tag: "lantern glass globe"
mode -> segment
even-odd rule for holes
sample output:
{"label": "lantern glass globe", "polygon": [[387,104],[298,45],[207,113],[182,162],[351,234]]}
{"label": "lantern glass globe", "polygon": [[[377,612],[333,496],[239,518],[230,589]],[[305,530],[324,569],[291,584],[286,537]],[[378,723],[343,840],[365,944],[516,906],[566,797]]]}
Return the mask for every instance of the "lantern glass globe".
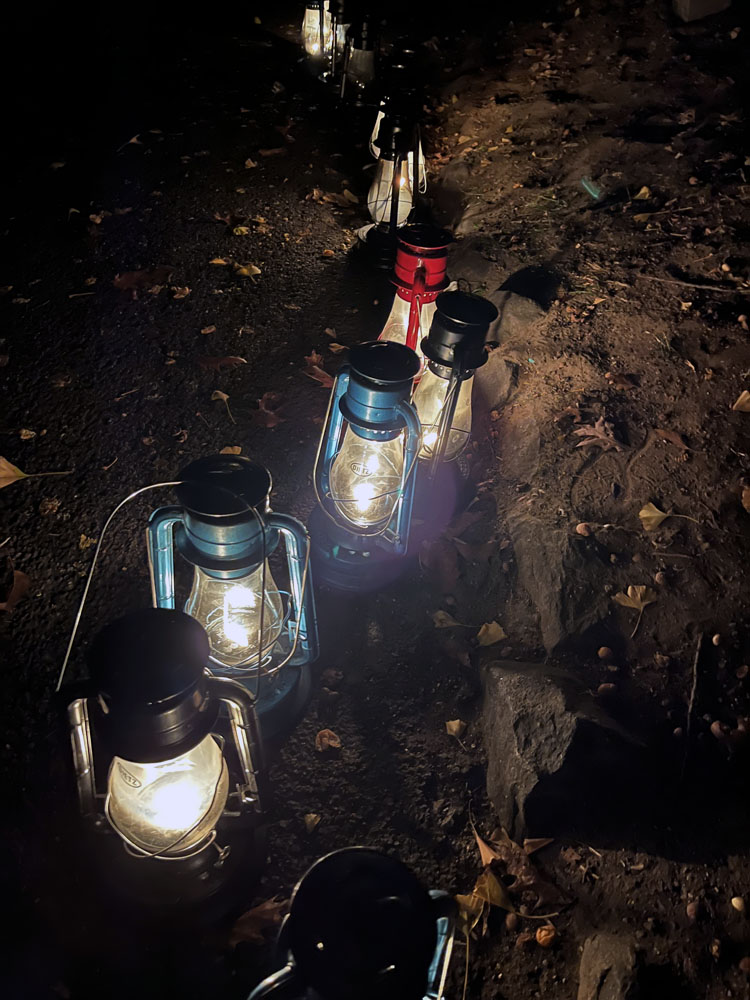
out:
{"label": "lantern glass globe", "polygon": [[177,757],[156,763],[137,763],[115,756],[110,767],[108,782],[107,814],[112,825],[124,840],[138,850],[151,855],[180,856],[201,844],[213,831],[224,809],[228,793],[228,770],[218,744],[209,734],[193,749]]}
{"label": "lantern glass globe", "polygon": [[328,10],[324,10],[324,26],[323,37],[321,45],[320,18],[320,9],[307,7],[304,14],[302,29],[302,44],[307,55],[316,57],[322,55],[327,51],[330,44],[332,27],[330,14]]}
{"label": "lantern glass globe", "polygon": [[379,441],[362,438],[349,425],[345,432],[342,445],[331,466],[331,490],[336,509],[347,522],[359,528],[374,528],[388,523],[401,494],[404,459],[403,434],[389,441]]}
{"label": "lantern glass globe", "polygon": [[[406,345],[411,306],[411,301],[403,297],[397,292],[389,315],[379,339]],[[419,327],[417,333],[417,342],[414,349],[423,365],[424,357],[421,348],[421,340],[428,334],[436,308],[435,301],[421,304],[419,315]]]}
{"label": "lantern glass globe", "polygon": [[[394,181],[397,187],[397,218],[396,223],[399,227],[406,222],[413,206],[413,195],[405,162],[399,163],[385,159],[379,159],[376,165],[374,177],[368,195],[368,210],[373,221],[377,224],[387,225],[391,218],[391,206]],[[397,166],[399,175],[396,179]]]}
{"label": "lantern glass globe", "polygon": [[185,611],[199,622],[208,633],[212,661],[227,667],[257,666],[270,651],[282,633],[284,622],[284,606],[281,596],[267,561],[241,578],[221,579],[211,576],[199,567],[195,566],[192,589],[185,605]]}
{"label": "lantern glass globe", "polygon": [[[449,385],[449,379],[440,377],[428,366],[414,393],[413,402],[418,414],[422,428],[422,444],[419,457],[424,460],[432,458],[437,444],[441,417]],[[455,459],[467,444],[470,435],[472,418],[471,400],[473,376],[459,382],[458,397],[443,457],[444,462]]]}

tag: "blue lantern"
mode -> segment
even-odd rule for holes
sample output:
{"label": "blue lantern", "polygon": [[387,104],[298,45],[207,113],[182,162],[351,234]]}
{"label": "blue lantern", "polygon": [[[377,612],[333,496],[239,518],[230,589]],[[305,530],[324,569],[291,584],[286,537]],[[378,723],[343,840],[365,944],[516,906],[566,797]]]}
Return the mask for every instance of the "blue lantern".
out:
{"label": "blue lantern", "polygon": [[[257,697],[257,709],[265,736],[271,735],[289,715],[295,715],[309,694],[309,666],[318,653],[317,629],[309,562],[309,538],[303,525],[294,518],[270,511],[271,476],[264,467],[240,456],[218,455],[195,461],[181,471],[177,494],[179,505],[159,509],[151,515],[147,533],[154,605],[161,608],[175,608],[174,546],[194,568],[192,586],[183,609],[203,625],[210,641],[210,667],[212,674],[238,680]],[[269,560],[283,539],[289,592],[280,590],[273,578]]]}
{"label": "blue lantern", "polygon": [[417,413],[409,401],[414,378],[421,365],[415,352],[401,344],[382,341],[363,344],[352,349],[349,364],[343,368],[334,385],[316,461],[314,480],[319,505],[310,521],[318,575],[330,585],[352,590],[366,589],[381,582],[378,568],[407,552],[417,463],[422,433]]}
{"label": "blue lantern", "polygon": [[279,942],[286,955],[286,965],[254,989],[249,1000],[264,1000],[278,996],[288,1000],[339,1000],[344,997],[368,1000],[441,1000],[452,951],[455,922],[455,902],[443,892],[425,890],[410,870],[400,862],[368,848],[356,847],[333,852],[313,865],[294,890],[289,913],[282,928]]}

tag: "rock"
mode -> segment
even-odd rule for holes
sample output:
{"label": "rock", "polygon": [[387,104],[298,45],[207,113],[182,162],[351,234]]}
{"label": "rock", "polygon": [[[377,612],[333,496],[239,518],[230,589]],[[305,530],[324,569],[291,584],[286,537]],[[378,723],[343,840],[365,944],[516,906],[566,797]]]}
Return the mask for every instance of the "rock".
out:
{"label": "rock", "polygon": [[696,20],[717,13],[726,9],[730,6],[730,0],[673,0],[673,8],[675,12],[683,21],[688,22]]}
{"label": "rock", "polygon": [[[448,273],[455,282],[463,278],[473,286],[483,286],[487,289],[495,288],[499,284],[502,274],[500,269],[496,263],[486,258],[481,250],[488,244],[486,238],[474,236],[468,236],[449,246]],[[481,289],[475,289],[481,294]]]}
{"label": "rock", "polygon": [[[573,635],[579,635],[606,616],[610,611],[605,588],[610,579],[609,569],[603,562],[586,556],[587,539],[570,533],[567,527],[557,528],[535,516],[528,506],[521,502],[507,512],[508,526],[517,562],[519,577],[538,613],[543,642],[548,652],[553,651]],[[519,446],[518,454],[512,453],[513,437],[508,440],[504,438],[506,419],[500,429],[505,475],[511,475],[520,482],[529,482],[534,470],[533,456],[536,452],[538,462],[539,432],[531,422],[526,421],[526,432],[529,439],[521,448],[523,420],[517,421]]]}
{"label": "rock", "polygon": [[521,484],[532,483],[539,467],[541,437],[539,420],[537,418],[537,400],[526,398],[517,401],[504,409],[498,424],[500,456],[504,476]]}
{"label": "rock", "polygon": [[572,831],[583,838],[587,823],[599,831],[605,821],[621,822],[614,804],[624,802],[625,777],[639,772],[634,762],[642,747],[564,672],[543,665],[499,660],[486,665],[484,672],[483,729],[488,760],[487,791],[501,823],[517,841],[526,836],[562,836]]}
{"label": "rock", "polygon": [[638,990],[638,962],[634,944],[626,936],[606,933],[596,933],[587,938],[584,944],[579,971],[579,985],[577,1000],[635,1000]]}
{"label": "rock", "polygon": [[481,407],[486,411],[501,408],[507,401],[513,388],[514,378],[514,366],[508,363],[499,350],[489,351],[488,360],[481,368],[477,369],[474,379],[474,391]]}
{"label": "rock", "polygon": [[487,296],[498,309],[498,319],[491,325],[487,340],[500,342],[524,336],[530,328],[545,316],[545,311],[539,303],[532,299],[511,291],[501,289],[493,292]]}

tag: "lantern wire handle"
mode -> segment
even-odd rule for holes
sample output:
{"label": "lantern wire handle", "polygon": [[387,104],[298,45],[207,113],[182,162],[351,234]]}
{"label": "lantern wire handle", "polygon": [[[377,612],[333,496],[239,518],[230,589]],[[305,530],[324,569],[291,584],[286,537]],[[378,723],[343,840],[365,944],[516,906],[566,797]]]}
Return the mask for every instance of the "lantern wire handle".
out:
{"label": "lantern wire handle", "polygon": [[113,519],[121,509],[134,498],[148,491],[155,489],[180,485],[180,481],[171,481],[152,484],[140,488],[126,497],[112,510],[99,535],[81,599],[78,608],[55,689],[56,693],[60,691],[76,637],[94,573],[105,535]]}

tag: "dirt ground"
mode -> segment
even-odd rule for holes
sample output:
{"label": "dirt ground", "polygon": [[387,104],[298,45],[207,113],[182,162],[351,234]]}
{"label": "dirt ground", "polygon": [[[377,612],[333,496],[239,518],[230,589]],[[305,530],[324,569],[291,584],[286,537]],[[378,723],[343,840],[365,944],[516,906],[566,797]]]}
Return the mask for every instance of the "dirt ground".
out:
{"label": "dirt ground", "polygon": [[[733,407],[750,384],[748,241],[750,234],[743,93],[747,93],[746,16],[737,9],[685,27],[661,3],[589,2],[532,9],[514,21],[421,33],[431,96],[425,142],[431,183],[425,214],[454,230],[450,276],[500,304],[495,348],[479,384],[472,449],[462,461],[466,506],[443,535],[424,544],[392,587],[362,598],[318,594],[322,650],[306,717],[270,759],[269,865],[247,906],[286,896],[310,862],[332,849],[363,842],[397,854],[430,886],[469,894],[483,868],[472,825],[487,839],[497,823],[488,799],[481,717],[482,668],[495,660],[547,663],[576,677],[646,751],[621,825],[600,830],[572,815],[568,832],[534,853],[532,882],[512,878],[515,854],[492,865],[522,916],[494,907],[470,940],[466,998],[577,997],[582,944],[593,931],[615,932],[638,952],[643,998],[748,997],[749,925],[735,898],[750,900],[746,739],[750,708],[747,589],[750,415]],[[371,116],[333,112],[299,63],[295,18],[255,24],[251,13],[239,27],[166,47],[162,76],[105,122],[40,134],[19,158],[2,235],[8,261],[1,284],[2,455],[29,474],[63,471],[68,475],[22,480],[2,490],[2,555],[30,579],[28,594],[0,623],[6,682],[3,701],[8,867],[4,880],[12,926],[4,968],[10,997],[244,997],[268,969],[273,949],[248,941],[229,947],[229,928],[139,935],[96,904],[91,869],[69,862],[73,832],[60,761],[67,750],[52,692],[96,539],[107,514],[130,490],[171,479],[185,462],[232,445],[270,467],[274,507],[305,519],[314,505],[310,474],[329,392],[309,366],[335,374],[349,346],[378,335],[391,301],[387,278],[365,268],[354,247],[369,180],[366,140]],[[172,499],[165,489],[130,504],[114,524],[84,617],[72,675],[82,672],[84,648],[102,623],[148,600],[148,575],[142,533],[149,510]],[[314,734],[324,726],[336,730],[343,749],[317,754]],[[616,602],[629,586],[650,588],[643,612]],[[448,996],[462,995],[465,951],[459,941]],[[540,922],[545,894],[536,873],[555,885],[555,917]],[[496,620],[507,638],[479,647],[478,628]],[[638,514],[650,502],[669,517],[648,531]],[[460,740],[447,735],[446,721],[467,723]],[[558,584],[538,568],[560,561]],[[435,627],[441,609],[461,626]],[[591,802],[617,789],[591,788]]]}

